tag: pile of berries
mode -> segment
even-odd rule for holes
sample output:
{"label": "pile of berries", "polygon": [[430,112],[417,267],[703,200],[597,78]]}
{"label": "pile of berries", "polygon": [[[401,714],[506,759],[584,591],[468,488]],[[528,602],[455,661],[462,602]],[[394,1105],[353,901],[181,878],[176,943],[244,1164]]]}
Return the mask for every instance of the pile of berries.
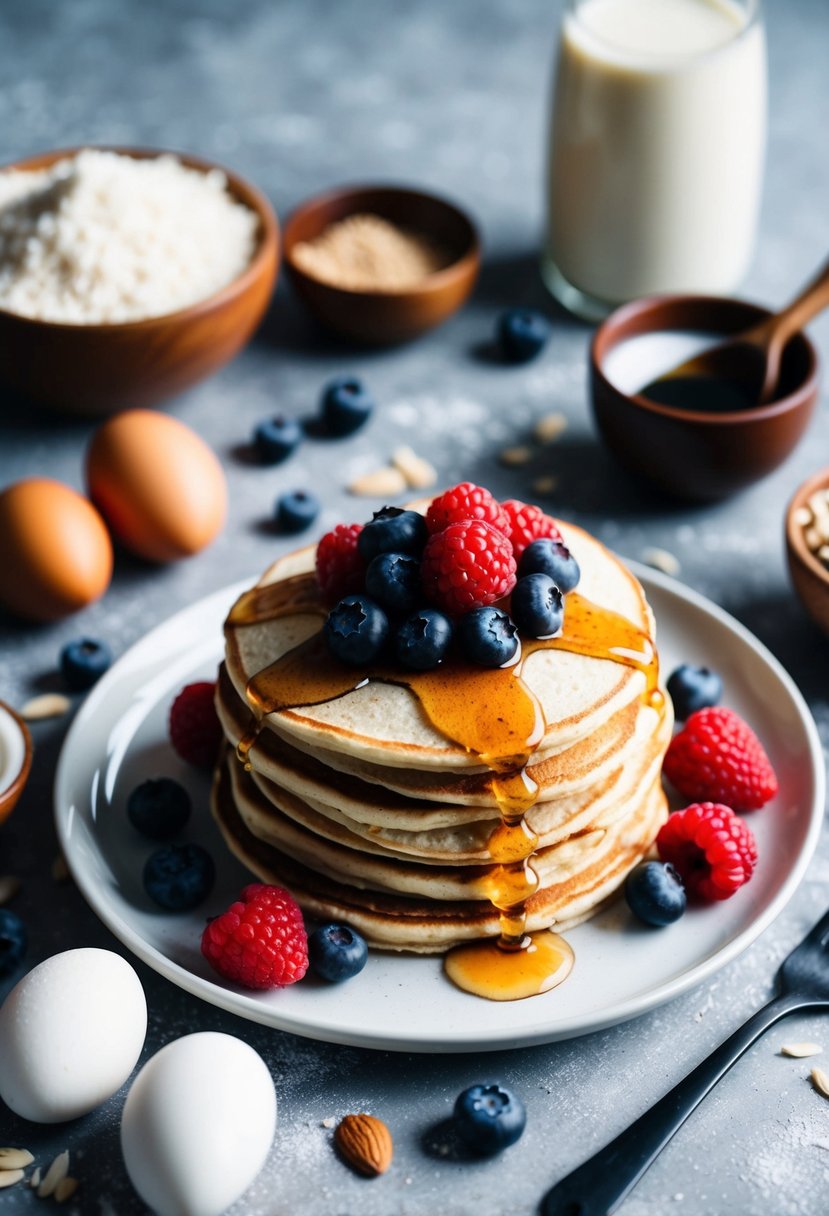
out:
{"label": "pile of berries", "polygon": [[512,500],[500,503],[485,489],[465,481],[432,501],[425,517],[414,511],[384,506],[366,525],[340,525],[321,539],[317,552],[317,576],[322,595],[332,605],[323,630],[331,653],[347,664],[364,666],[384,657],[413,670],[433,670],[456,644],[468,660],[486,667],[501,667],[516,657],[520,634],[533,638],[553,636],[562,628],[565,595],[577,585],[581,573],[575,559],[563,543],[556,522],[537,507]]}
{"label": "pile of berries", "polygon": [[722,694],[720,677],[707,669],[683,665],[670,678],[667,685],[685,725],[674,737],[664,758],[663,773],[672,785],[691,804],[671,814],[657,836],[656,845],[660,860],[643,862],[628,875],[625,891],[629,906],[639,919],[650,925],[664,926],[680,918],[685,910],[686,898],[699,902],[727,900],[752,877],[757,861],[757,845],[751,829],[737,813],[757,810],[773,798],[779,786],[767,754],[755,733],[735,712],[712,703]]}

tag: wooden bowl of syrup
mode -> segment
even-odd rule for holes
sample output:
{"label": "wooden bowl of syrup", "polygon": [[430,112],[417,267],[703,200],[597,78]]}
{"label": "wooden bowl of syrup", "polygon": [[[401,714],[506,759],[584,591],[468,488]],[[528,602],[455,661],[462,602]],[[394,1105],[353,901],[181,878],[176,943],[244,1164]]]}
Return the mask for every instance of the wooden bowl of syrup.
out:
{"label": "wooden bowl of syrup", "polygon": [[[234,280],[210,296],[178,310],[130,322],[75,324],[35,319],[0,308],[0,383],[25,397],[60,412],[88,416],[106,416],[125,408],[153,406],[205,379],[233,358],[251,338],[269,303],[277,273],[279,257],[279,225],[268,199],[253,185],[219,165],[188,154],[172,153],[187,167],[206,173],[219,169],[225,174],[229,194],[255,212],[258,220],[258,243],[250,263]],[[44,169],[82,149],[69,148],[36,155],[4,167],[24,171]],[[106,149],[140,160],[165,155],[162,151],[109,145]]]}
{"label": "wooden bowl of syrup", "polygon": [[[480,265],[480,239],[471,218],[456,205],[438,196],[410,188],[366,185],[335,189],[304,202],[292,214],[285,225],[283,241],[285,265],[293,287],[308,309],[325,327],[358,344],[382,346],[408,341],[443,323],[466,301],[475,283]],[[332,225],[356,215],[373,215],[411,234],[418,234],[445,253],[444,265],[402,289],[351,289],[310,274],[293,254],[298,244],[318,240]]]}
{"label": "wooden bowl of syrup", "polygon": [[796,334],[786,346],[776,398],[764,406],[755,406],[712,391],[710,381],[699,394],[685,382],[681,396],[669,403],[649,399],[639,390],[658,376],[706,346],[744,330],[772,314],[759,306],[732,298],[696,296],[662,296],[637,300],[616,310],[596,331],[591,347],[590,374],[592,408],[599,431],[610,450],[627,470],[672,497],[701,501],[722,499],[766,476],[787,458],[804,433],[818,398],[819,369],[816,350],[804,332]]}

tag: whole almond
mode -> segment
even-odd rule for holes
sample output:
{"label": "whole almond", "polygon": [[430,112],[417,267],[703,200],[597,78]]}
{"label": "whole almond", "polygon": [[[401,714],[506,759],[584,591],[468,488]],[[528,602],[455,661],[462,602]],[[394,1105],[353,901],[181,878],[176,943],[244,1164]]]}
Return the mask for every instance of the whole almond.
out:
{"label": "whole almond", "polygon": [[393,1155],[393,1141],[388,1127],[380,1120],[368,1114],[345,1115],[334,1132],[335,1143],[345,1162],[361,1174],[372,1177],[386,1172],[391,1164]]}

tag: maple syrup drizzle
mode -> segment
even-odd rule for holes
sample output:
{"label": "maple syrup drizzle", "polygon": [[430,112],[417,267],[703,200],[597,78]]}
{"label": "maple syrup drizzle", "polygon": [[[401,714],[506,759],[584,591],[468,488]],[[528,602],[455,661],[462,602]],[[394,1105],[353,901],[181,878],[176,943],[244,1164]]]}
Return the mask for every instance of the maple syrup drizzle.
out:
{"label": "maple syrup drizzle", "polygon": [[[245,692],[253,713],[252,724],[237,746],[237,757],[249,768],[249,754],[265,716],[273,712],[327,703],[374,681],[406,687],[414,694],[434,728],[491,769],[489,785],[500,812],[500,821],[489,837],[488,848],[493,863],[486,878],[487,895],[499,914],[500,937],[454,947],[443,963],[447,974],[463,990],[495,1000],[513,1000],[547,991],[567,978],[575,959],[569,944],[550,930],[526,933],[527,904],[540,885],[531,862],[539,841],[525,820],[538,795],[538,786],[526,769],[547,727],[539,701],[520,676],[527,659],[539,650],[556,649],[615,662],[638,670],[645,676],[644,702],[660,711],[664,700],[658,688],[658,660],[649,636],[622,615],[595,604],[575,591],[566,595],[563,630],[557,637],[524,640],[520,660],[510,668],[482,669],[452,657],[430,672],[408,672],[382,665],[352,670],[332,658],[320,631],[250,678]],[[229,623],[244,626],[303,611],[325,615],[312,573],[250,591],[237,602],[230,614]]]}

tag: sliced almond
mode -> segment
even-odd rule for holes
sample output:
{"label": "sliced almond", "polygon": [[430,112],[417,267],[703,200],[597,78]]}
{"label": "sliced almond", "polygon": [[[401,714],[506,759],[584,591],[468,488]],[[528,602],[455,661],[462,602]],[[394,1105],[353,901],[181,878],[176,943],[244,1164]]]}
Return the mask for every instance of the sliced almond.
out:
{"label": "sliced almond", "polygon": [[407,488],[407,482],[399,468],[388,466],[357,478],[348,487],[348,491],[352,494],[362,496],[395,496],[403,493]]}
{"label": "sliced almond", "polygon": [[30,1176],[29,1180],[29,1184],[32,1189],[37,1189],[41,1181],[41,1169],[38,1165],[34,1170]]}
{"label": "sliced almond", "polygon": [[811,525],[804,530],[804,537],[806,544],[810,550],[815,551],[821,546],[822,540],[820,532],[816,526]]}
{"label": "sliced almond", "polygon": [[432,487],[437,481],[437,473],[434,467],[427,461],[415,453],[411,447],[401,446],[392,453],[392,465],[402,473],[409,488],[418,489]]}
{"label": "sliced almond", "polygon": [[567,429],[568,421],[563,413],[551,413],[539,419],[534,428],[534,436],[541,444],[548,444],[553,442]]}
{"label": "sliced almond", "polygon": [[827,490],[824,488],[813,493],[806,502],[816,518],[829,513],[829,496],[827,496]]}
{"label": "sliced almond", "polygon": [[21,716],[28,721],[36,721],[61,716],[67,713],[71,707],[71,702],[68,697],[57,693],[47,693],[32,698],[25,703],[20,711]]}
{"label": "sliced almond", "polygon": [[546,475],[535,479],[532,483],[531,488],[534,494],[541,496],[548,496],[554,494],[558,486],[558,478],[552,475]]}
{"label": "sliced almond", "polygon": [[37,1190],[38,1198],[44,1198],[52,1195],[61,1181],[68,1175],[69,1161],[69,1152],[65,1150],[53,1160]]}
{"label": "sliced almond", "polygon": [[825,1098],[829,1098],[829,1075],[818,1067],[811,1068],[810,1078],[813,1088]]}
{"label": "sliced almond", "polygon": [[[18,894],[21,889],[21,883],[19,879],[12,875],[4,875],[0,877],[0,906],[8,903]],[[7,1150],[0,1149],[0,1158],[2,1157],[2,1153]]]}
{"label": "sliced almond", "polygon": [[31,1164],[34,1160],[32,1153],[24,1149],[10,1147],[0,1148],[0,1171],[4,1171],[21,1169]]}
{"label": "sliced almond", "polygon": [[24,1170],[19,1169],[7,1169],[0,1171],[0,1189],[11,1186],[21,1181],[24,1177]]}
{"label": "sliced almond", "polygon": [[808,1042],[800,1042],[783,1045],[780,1049],[781,1055],[793,1058],[804,1058],[816,1055],[822,1053],[822,1047],[816,1043]]}
{"label": "sliced almond", "polygon": [[54,1192],[54,1197],[57,1203],[62,1203],[69,1199],[77,1191],[79,1184],[79,1180],[71,1176],[67,1176],[60,1181],[57,1185]]}
{"label": "sliced almond", "polygon": [[679,560],[671,553],[664,549],[654,547],[645,550],[642,556],[644,563],[668,575],[675,576],[680,572],[681,566]]}
{"label": "sliced almond", "polygon": [[503,464],[510,466],[518,466],[526,464],[531,461],[533,454],[531,449],[526,446],[515,446],[503,449],[500,454],[500,459]]}
{"label": "sliced almond", "polygon": [[335,1144],[345,1161],[359,1173],[371,1177],[379,1175],[387,1171],[392,1161],[393,1145],[391,1134],[384,1122],[370,1115],[362,1113],[344,1116],[334,1132]]}

